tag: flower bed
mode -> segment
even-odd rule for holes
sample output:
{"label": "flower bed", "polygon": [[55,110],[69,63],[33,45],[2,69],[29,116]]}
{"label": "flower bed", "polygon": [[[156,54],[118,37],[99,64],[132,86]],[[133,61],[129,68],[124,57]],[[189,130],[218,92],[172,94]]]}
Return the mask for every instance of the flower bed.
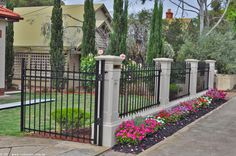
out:
{"label": "flower bed", "polygon": [[137,154],[145,150],[164,139],[195,120],[216,108],[227,101],[225,99],[226,93],[217,90],[213,89],[208,91],[205,95],[193,100],[185,102],[180,103],[179,105],[167,110],[160,111],[160,112],[153,116],[142,117],[138,117],[134,119],[123,122],[116,130],[116,136],[117,144],[113,148],[113,150],[121,152]]}

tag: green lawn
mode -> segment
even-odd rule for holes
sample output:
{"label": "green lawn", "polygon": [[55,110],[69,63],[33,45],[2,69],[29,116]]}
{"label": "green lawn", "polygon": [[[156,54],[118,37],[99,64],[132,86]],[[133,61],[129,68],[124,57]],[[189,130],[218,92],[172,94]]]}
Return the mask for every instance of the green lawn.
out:
{"label": "green lawn", "polygon": [[[58,124],[55,121],[55,119],[51,114],[57,110],[59,110],[62,108],[75,108],[75,111],[81,111],[89,113],[91,120],[89,121],[89,125],[93,123],[94,114],[95,96],[92,94],[65,94],[58,93],[48,94],[45,95],[44,93],[40,94],[37,93],[36,95],[32,94],[26,94],[26,100],[31,100],[35,98],[39,99],[41,95],[41,100],[42,99],[54,99],[54,101],[52,102],[43,103],[25,107],[25,113],[26,111],[25,120],[25,124],[27,128],[34,128],[40,130],[48,130],[50,129],[54,131],[60,129]],[[0,135],[23,135],[20,131],[20,108],[16,108],[14,109],[4,110],[0,111]],[[9,98],[0,98],[0,104],[20,101],[20,93]],[[82,126],[89,126],[87,124]],[[70,115],[69,118],[73,118]]]}
{"label": "green lawn", "polygon": [[23,134],[20,131],[20,108],[16,108],[14,109],[4,110],[0,111],[0,135],[9,135],[18,136]]}
{"label": "green lawn", "polygon": [[0,104],[10,103],[15,102],[19,102],[21,98],[21,94],[13,94],[15,95],[11,95],[7,97],[1,98],[0,99]]}
{"label": "green lawn", "polygon": [[[50,129],[53,131],[60,131],[60,126],[55,122],[55,118],[51,114],[57,110],[63,108],[72,108],[74,107],[77,112],[81,110],[85,111],[85,112],[89,113],[91,120],[89,120],[87,124],[82,126],[87,126],[92,124],[94,116],[95,96],[92,94],[63,94],[59,93],[45,94],[44,93],[40,94],[32,94],[26,93],[26,100],[31,100],[35,98],[39,99],[41,95],[41,100],[42,99],[48,99],[52,98],[54,101],[34,105],[25,107],[26,116],[25,117],[25,124],[27,128],[32,128],[49,131]],[[0,135],[23,135],[20,131],[20,108],[16,108],[14,109],[4,110],[0,111]],[[134,109],[132,105],[137,104],[137,105],[142,103],[145,104],[152,104],[153,97],[149,98],[136,95],[132,95],[132,100],[128,100],[128,111]],[[17,94],[9,98],[0,99],[0,103],[8,103],[13,102],[20,101],[20,94]],[[121,100],[124,100],[123,96],[120,96]],[[69,115],[69,118],[72,118],[72,115]],[[136,109],[140,107],[141,106],[136,106]],[[124,102],[122,106],[124,108]]]}

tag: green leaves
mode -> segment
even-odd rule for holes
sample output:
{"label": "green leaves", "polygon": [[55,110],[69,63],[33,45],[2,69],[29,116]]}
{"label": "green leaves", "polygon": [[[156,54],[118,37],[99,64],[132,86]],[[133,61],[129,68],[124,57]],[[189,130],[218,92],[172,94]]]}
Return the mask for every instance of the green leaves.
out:
{"label": "green leaves", "polygon": [[93,0],[85,0],[84,9],[84,20],[82,29],[83,31],[82,49],[82,55],[85,56],[86,56],[91,53],[94,54],[96,54],[95,41],[95,36],[96,24],[95,13],[93,5]]}
{"label": "green leaves", "polygon": [[[14,74],[14,67],[13,69],[14,63],[14,48],[13,50],[14,35],[13,22],[9,22],[7,27],[6,28],[6,48],[5,53],[6,51],[5,60],[6,60],[5,67],[5,77],[7,84],[6,82],[6,87],[8,88],[12,87],[12,82]],[[13,10],[13,3],[11,2],[7,2],[6,5],[7,8],[11,10]]]}
{"label": "green leaves", "polygon": [[125,0],[125,4],[123,6],[124,1],[122,0],[114,0],[114,9],[112,25],[113,31],[110,35],[110,39],[109,44],[107,51],[108,54],[115,55],[126,54],[127,52],[127,47],[126,42],[128,30],[128,0]]}
{"label": "green leaves", "polygon": [[148,64],[152,64],[153,63],[153,59],[158,56],[162,56],[163,54],[163,48],[162,31],[162,22],[163,6],[162,1],[158,2],[158,0],[155,0],[154,8],[152,18],[150,32],[148,47],[147,58],[147,62]]}

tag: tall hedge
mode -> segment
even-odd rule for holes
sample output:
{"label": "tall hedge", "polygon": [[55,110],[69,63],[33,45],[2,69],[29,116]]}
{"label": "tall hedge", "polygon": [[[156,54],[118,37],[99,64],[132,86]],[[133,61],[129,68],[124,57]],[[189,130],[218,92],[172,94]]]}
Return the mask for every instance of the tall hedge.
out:
{"label": "tall hedge", "polygon": [[114,11],[113,16],[112,27],[113,31],[110,35],[109,47],[108,45],[107,53],[113,55],[119,55],[122,53],[126,54],[127,53],[126,46],[126,41],[128,29],[128,19],[127,21],[128,15],[128,0],[125,0],[125,5],[123,0],[114,0],[114,4],[113,9]]}
{"label": "tall hedge", "polygon": [[[54,4],[52,12],[51,23],[51,32],[50,51],[50,55],[51,55],[50,59],[51,67],[53,71],[61,71],[59,72],[53,72],[52,75],[54,77],[59,77],[59,78],[63,76],[63,72],[65,64],[65,59],[63,49],[63,24],[62,15],[61,0],[54,0]],[[60,81],[59,84],[58,82],[56,87],[55,85],[53,86],[58,88],[60,84],[61,85]]]}
{"label": "tall hedge", "polygon": [[[8,22],[8,26],[6,28],[6,46],[5,44],[6,49],[5,54],[6,52],[5,58],[6,62],[5,63],[5,79],[7,83],[6,82],[6,87],[9,88],[12,86],[12,82],[14,74],[14,67],[13,69],[14,63],[14,48],[13,50],[14,35],[13,22]],[[8,1],[7,0],[6,6],[8,9],[13,10],[14,8],[13,3]]]}
{"label": "tall hedge", "polygon": [[95,13],[93,4],[93,0],[85,0],[84,9],[84,20],[82,30],[83,28],[83,32],[82,49],[82,54],[83,56],[87,56],[89,53],[96,54],[95,41],[95,34],[96,24]]}
{"label": "tall hedge", "polygon": [[163,9],[163,5],[162,1],[155,0],[154,7],[151,24],[149,39],[148,43],[147,60],[147,64],[151,64],[153,63],[153,59],[159,56],[162,56],[163,52],[163,48],[162,31],[162,19]]}

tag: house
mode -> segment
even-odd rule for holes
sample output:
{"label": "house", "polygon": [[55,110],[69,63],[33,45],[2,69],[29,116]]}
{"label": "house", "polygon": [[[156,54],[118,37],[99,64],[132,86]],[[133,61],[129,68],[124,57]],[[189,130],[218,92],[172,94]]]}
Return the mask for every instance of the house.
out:
{"label": "house", "polygon": [[15,13],[12,11],[6,8],[4,8],[1,4],[0,7],[0,96],[4,95],[5,87],[5,49],[6,27],[8,22],[18,22],[23,19],[19,14]]}
{"label": "house", "polygon": [[[43,68],[45,65],[50,66],[50,57],[49,53],[50,47],[49,48],[50,40],[51,15],[53,6],[41,6],[39,7],[25,7],[15,8],[16,12],[20,13],[25,20],[22,22],[14,25],[14,30],[15,34],[14,39],[15,61],[14,68],[15,69],[14,76],[15,80],[20,78],[20,66],[22,58],[26,58],[26,63],[31,62],[34,64],[43,64]],[[75,65],[78,71],[79,63],[81,46],[83,34],[82,31],[84,9],[84,5],[62,5],[63,15],[64,39],[64,52],[66,59],[66,64],[71,66]],[[95,11],[96,23],[96,45],[97,49],[105,49],[108,44],[108,37],[111,30],[111,21],[112,19],[107,9],[104,4],[95,4],[94,7]]]}

